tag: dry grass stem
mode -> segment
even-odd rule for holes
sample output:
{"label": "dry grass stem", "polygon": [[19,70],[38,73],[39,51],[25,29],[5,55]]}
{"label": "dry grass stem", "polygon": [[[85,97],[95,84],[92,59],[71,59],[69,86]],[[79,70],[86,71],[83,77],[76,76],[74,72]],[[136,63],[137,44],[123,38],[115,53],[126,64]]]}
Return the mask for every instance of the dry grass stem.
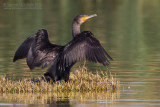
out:
{"label": "dry grass stem", "polygon": [[71,72],[69,82],[59,81],[58,81],[54,83],[48,83],[44,81],[43,81],[36,83],[32,82],[32,80],[30,79],[25,78],[21,80],[17,81],[10,79],[4,78],[6,77],[0,78],[0,93],[39,93],[58,92],[102,92],[111,91],[115,91],[120,88],[119,81],[116,80],[115,76],[113,77],[110,73],[109,77],[106,72],[100,71],[96,71],[96,75],[91,72],[87,71],[88,70],[84,65],[82,68],[81,66],[78,70]]}

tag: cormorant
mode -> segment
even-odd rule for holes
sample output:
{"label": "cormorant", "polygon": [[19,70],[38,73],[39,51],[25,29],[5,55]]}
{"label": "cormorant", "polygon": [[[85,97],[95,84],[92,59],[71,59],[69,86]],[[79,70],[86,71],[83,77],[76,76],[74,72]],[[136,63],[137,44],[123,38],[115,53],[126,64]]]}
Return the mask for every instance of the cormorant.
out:
{"label": "cormorant", "polygon": [[47,81],[48,79],[48,82],[50,77],[53,81],[63,80],[67,82],[69,79],[70,70],[75,63],[79,61],[86,60],[93,62],[100,63],[101,63],[105,66],[109,65],[110,63],[107,58],[108,57],[111,61],[112,59],[101,45],[100,43],[93,35],[90,31],[86,31],[80,32],[80,26],[87,20],[98,15],[95,14],[91,15],[78,15],[78,16],[74,18],[72,25],[72,32],[73,38],[70,42],[63,46],[53,44],[52,45],[48,39],[48,35],[47,30],[43,29],[41,29],[34,35],[27,38],[20,46],[17,50],[14,57],[13,62],[14,62],[19,59],[26,58],[27,58],[27,63],[30,69],[34,69],[34,67],[38,67],[40,66],[43,68],[47,66],[47,65],[51,65],[47,71],[44,75]]}

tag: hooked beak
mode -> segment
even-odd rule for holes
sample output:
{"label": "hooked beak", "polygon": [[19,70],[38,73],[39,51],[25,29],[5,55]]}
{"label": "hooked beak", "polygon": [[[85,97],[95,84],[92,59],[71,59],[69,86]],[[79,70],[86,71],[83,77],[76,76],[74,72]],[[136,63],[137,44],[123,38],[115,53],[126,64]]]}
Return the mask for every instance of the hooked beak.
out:
{"label": "hooked beak", "polygon": [[82,23],[91,18],[97,16],[97,14],[92,14],[94,15],[86,15],[83,17],[82,18],[82,22],[80,23]]}
{"label": "hooked beak", "polygon": [[85,18],[88,20],[89,19],[97,16],[97,14],[92,14],[94,15],[89,15]]}

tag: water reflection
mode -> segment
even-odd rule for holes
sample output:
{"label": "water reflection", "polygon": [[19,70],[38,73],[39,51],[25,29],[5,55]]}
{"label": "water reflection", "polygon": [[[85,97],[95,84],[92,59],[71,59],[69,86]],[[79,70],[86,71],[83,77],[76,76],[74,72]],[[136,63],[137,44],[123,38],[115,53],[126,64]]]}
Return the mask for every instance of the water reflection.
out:
{"label": "water reflection", "polygon": [[62,106],[69,107],[76,104],[91,104],[97,102],[105,102],[109,101],[113,103],[114,100],[119,99],[119,92],[115,93],[110,92],[104,93],[91,93],[93,92],[86,93],[82,93],[78,92],[80,93],[33,93],[27,94],[23,93],[19,94],[13,93],[15,94],[9,94],[5,93],[1,94],[0,101],[0,106],[3,105],[13,105],[15,106],[20,105],[24,105],[33,106],[31,105],[46,106],[57,107]]}

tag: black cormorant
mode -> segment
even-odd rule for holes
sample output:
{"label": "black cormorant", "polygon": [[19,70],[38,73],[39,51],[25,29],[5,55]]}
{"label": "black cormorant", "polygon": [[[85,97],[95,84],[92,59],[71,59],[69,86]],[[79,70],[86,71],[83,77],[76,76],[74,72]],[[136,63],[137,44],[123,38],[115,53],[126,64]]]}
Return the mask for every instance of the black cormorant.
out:
{"label": "black cormorant", "polygon": [[19,59],[26,58],[27,56],[27,63],[29,67],[31,70],[35,67],[43,66],[41,67],[43,68],[47,66],[47,65],[51,65],[48,70],[44,75],[47,81],[50,77],[53,81],[61,80],[68,81],[69,79],[70,70],[74,64],[78,61],[87,60],[93,62],[97,62],[101,63],[105,66],[109,65],[110,63],[107,58],[108,57],[111,61],[112,59],[101,45],[100,43],[93,35],[90,31],[86,31],[80,32],[80,27],[82,23],[91,18],[96,16],[98,15],[94,14],[92,15],[78,15],[78,16],[74,18],[72,25],[72,32],[73,38],[70,42],[63,46],[53,44],[52,45],[48,39],[48,35],[47,30],[43,29],[39,30],[36,34],[27,38],[20,46],[17,50],[14,57],[13,62],[14,62]]}

